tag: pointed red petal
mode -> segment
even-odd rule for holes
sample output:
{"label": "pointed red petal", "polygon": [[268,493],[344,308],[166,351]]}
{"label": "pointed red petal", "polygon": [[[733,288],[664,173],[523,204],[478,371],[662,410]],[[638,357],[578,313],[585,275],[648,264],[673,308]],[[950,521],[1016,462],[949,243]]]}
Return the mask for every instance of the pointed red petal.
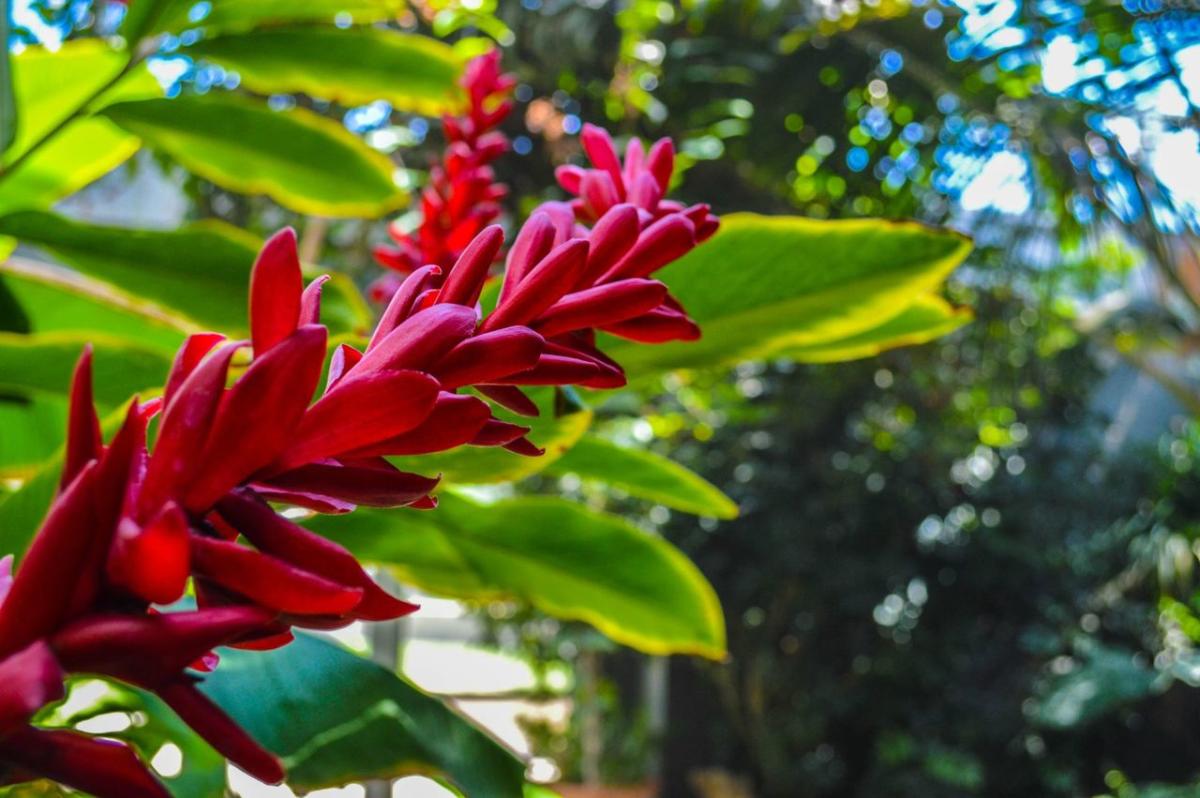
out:
{"label": "pointed red petal", "polygon": [[644,343],[660,343],[678,340],[695,340],[701,337],[701,331],[698,325],[682,313],[663,306],[640,317],[602,328],[607,332],[617,336]]}
{"label": "pointed red petal", "polygon": [[92,380],[92,348],[89,343],[84,348],[77,362],[71,382],[67,437],[63,470],[60,482],[60,489],[66,487],[89,461],[99,457],[102,449],[101,431],[94,404]]}
{"label": "pointed red petal", "polygon": [[400,471],[324,464],[312,464],[274,476],[265,484],[291,491],[299,491],[337,498],[359,505],[379,507],[393,507],[405,505],[428,493],[436,487],[438,480]]}
{"label": "pointed red petal", "polygon": [[591,124],[584,124],[581,136],[581,143],[589,159],[596,168],[604,171],[609,175],[613,184],[617,189],[617,193],[623,197],[623,178],[620,161],[613,141],[607,130]]}
{"label": "pointed red petal", "polygon": [[500,294],[500,301],[507,297],[524,278],[549,252],[553,246],[555,235],[555,226],[549,214],[539,210],[534,212],[522,226],[507,256],[504,280]]}
{"label": "pointed red petal", "polygon": [[31,544],[0,608],[0,658],[26,647],[59,626],[66,618],[70,608],[73,587],[86,566],[92,545],[94,517],[93,501],[97,464],[87,466],[54,502]]}
{"label": "pointed red petal", "polygon": [[215,333],[198,333],[188,337],[178,351],[167,380],[163,396],[164,406],[169,405],[181,385],[209,352],[225,340],[225,336]]}
{"label": "pointed red petal", "polygon": [[279,761],[257,743],[219,708],[188,682],[178,682],[158,691],[159,696],[194,730],[214,748],[238,767],[260,781],[276,785],[284,780],[285,773]]}
{"label": "pointed red petal", "polygon": [[347,457],[360,457],[390,455],[415,455],[443,451],[468,443],[491,417],[491,409],[486,403],[476,397],[443,392],[438,397],[432,413],[416,428],[403,434],[348,453]]}
{"label": "pointed red petal", "polygon": [[534,324],[535,329],[548,338],[577,330],[617,323],[643,314],[659,306],[667,294],[666,286],[658,281],[634,278],[597,286],[567,295],[544,313]]}
{"label": "pointed red petal", "polygon": [[586,261],[589,246],[587,240],[574,239],[558,246],[546,256],[484,322],[481,330],[489,331],[509,326],[527,324],[553,304],[575,284]]}
{"label": "pointed red petal", "polygon": [[298,320],[298,325],[318,324],[320,320],[321,299],[323,286],[330,279],[330,275],[321,275],[313,280],[302,292]]}
{"label": "pointed red petal", "polygon": [[196,571],[217,584],[271,609],[302,614],[344,614],[353,609],[362,599],[362,589],[329,580],[274,557],[260,553],[234,542],[194,536],[192,540],[192,553]]}
{"label": "pointed red petal", "polygon": [[183,498],[185,508],[194,512],[204,510],[226,492],[275,459],[289,444],[314,392],[321,373],[325,351],[326,331],[324,327],[311,325],[301,327],[252,363],[245,373],[224,396],[214,418],[201,461],[202,466]]}
{"label": "pointed red petal", "polygon": [[611,176],[606,172],[592,170],[586,173],[582,181],[580,196],[589,217],[593,219],[599,218],[612,207],[621,201],[620,193]]}
{"label": "pointed red petal", "polygon": [[590,287],[636,244],[641,228],[637,210],[629,203],[612,206],[598,221],[589,235],[590,246],[587,262],[573,288],[577,290]]}
{"label": "pointed red petal", "polygon": [[139,498],[139,509],[142,517],[155,513],[162,504],[175,496],[192,476],[200,463],[198,454],[202,452],[214,417],[224,392],[230,361],[244,342],[235,342],[220,349],[194,368],[179,388],[163,417]]}
{"label": "pointed red petal", "polygon": [[0,738],[10,731],[26,724],[29,719],[46,705],[62,698],[64,694],[63,671],[49,646],[43,641],[36,641],[25,648],[0,661]]}
{"label": "pointed red petal", "polygon": [[26,728],[6,736],[0,755],[0,759],[98,798],[171,798],[170,793],[155,779],[128,745],[111,740],[91,737],[67,731]]}
{"label": "pointed red petal", "polygon": [[401,371],[378,371],[360,375],[355,371],[309,408],[292,434],[292,443],[270,468],[276,472],[286,471],[299,466],[360,448],[407,432],[422,422],[432,410],[439,391],[438,381],[424,372],[405,370]]}
{"label": "pointed red petal", "polygon": [[413,313],[418,297],[433,286],[436,278],[442,274],[442,270],[437,265],[427,265],[413,271],[397,289],[380,319],[366,348],[368,352],[379,344],[387,334]]}
{"label": "pointed red petal", "polygon": [[655,142],[647,155],[645,164],[646,168],[655,178],[665,194],[674,170],[674,145],[671,139],[664,137]]}
{"label": "pointed red petal", "polygon": [[102,674],[154,689],[178,678],[189,664],[215,647],[240,638],[273,622],[275,614],[257,606],[228,606],[173,613],[158,613],[136,616],[113,613],[89,615],[67,626],[52,637],[50,643],[67,671]]}
{"label": "pointed red petal", "polygon": [[353,611],[355,617],[370,620],[384,620],[398,618],[415,611],[416,606],[391,596],[370,579],[353,555],[341,546],[280,516],[268,505],[247,491],[236,491],[227,495],[218,506],[219,512],[245,536],[259,550],[338,583],[359,586],[363,591],[363,598]]}
{"label": "pointed red petal", "polygon": [[645,277],[691,250],[695,245],[695,228],[692,222],[681,214],[671,214],[660,219],[644,230],[633,248],[601,278],[601,282],[609,282],[617,279],[635,277]]}
{"label": "pointed red petal", "polygon": [[477,435],[470,442],[473,446],[499,446],[508,444],[528,433],[530,428],[493,419],[489,419]]}
{"label": "pointed red petal", "polygon": [[503,241],[503,230],[497,225],[492,225],[478,234],[458,258],[441,289],[438,302],[473,306],[477,300],[491,265],[495,260]]}
{"label": "pointed red petal", "polygon": [[517,387],[509,385],[480,385],[475,388],[482,394],[502,406],[519,415],[530,417],[537,417],[541,413],[536,404]]}
{"label": "pointed red petal", "polygon": [[351,373],[357,375],[383,370],[412,369],[427,370],[457,344],[475,331],[477,319],[474,309],[445,303],[415,313],[386,335],[380,343],[368,352]]}
{"label": "pointed red petal", "polygon": [[251,276],[249,310],[253,345],[255,357],[261,356],[292,333],[297,327],[301,308],[302,276],[297,252],[295,231],[289,227],[281,230],[266,241],[255,262]]}
{"label": "pointed red petal", "polygon": [[495,381],[503,377],[532,368],[543,350],[544,340],[542,336],[526,327],[510,327],[471,337],[459,344],[440,361],[433,371],[444,388],[453,389],[462,386]]}

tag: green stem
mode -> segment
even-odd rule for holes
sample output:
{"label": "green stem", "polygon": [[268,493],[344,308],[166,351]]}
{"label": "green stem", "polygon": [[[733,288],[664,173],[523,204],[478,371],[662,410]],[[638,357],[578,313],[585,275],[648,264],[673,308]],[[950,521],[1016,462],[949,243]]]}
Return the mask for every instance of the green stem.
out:
{"label": "green stem", "polygon": [[102,96],[116,85],[142,62],[142,57],[133,55],[117,74],[96,89],[86,99],[43,135],[35,141],[10,163],[6,165],[0,165],[0,181],[14,172],[27,160],[74,121],[88,115],[90,107]]}

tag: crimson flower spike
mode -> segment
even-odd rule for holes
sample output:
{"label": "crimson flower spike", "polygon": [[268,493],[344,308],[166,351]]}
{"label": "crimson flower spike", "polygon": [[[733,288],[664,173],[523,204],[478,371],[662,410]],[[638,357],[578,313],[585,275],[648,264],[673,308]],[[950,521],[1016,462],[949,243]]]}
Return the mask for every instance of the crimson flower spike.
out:
{"label": "crimson flower spike", "polygon": [[377,246],[373,253],[377,262],[389,271],[372,285],[371,294],[376,301],[386,302],[400,286],[403,275],[429,264],[441,267],[447,274],[479,232],[500,215],[499,203],[508,193],[507,187],[497,182],[490,164],[508,150],[508,138],[496,129],[511,112],[513,104],[509,96],[516,82],[514,77],[500,73],[500,53],[494,50],[468,61],[461,82],[467,101],[463,115],[443,117],[443,129],[448,145],[441,162],[432,168],[429,183],[421,195],[422,222],[414,232],[407,232],[394,225],[388,229],[394,244]]}

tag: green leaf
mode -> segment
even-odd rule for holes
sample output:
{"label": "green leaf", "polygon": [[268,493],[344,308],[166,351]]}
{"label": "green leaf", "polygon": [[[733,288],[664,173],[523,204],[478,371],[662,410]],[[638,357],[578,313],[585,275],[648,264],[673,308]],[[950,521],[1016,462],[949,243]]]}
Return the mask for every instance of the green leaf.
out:
{"label": "green leaf", "polygon": [[0,392],[26,396],[39,394],[66,395],[74,365],[85,345],[91,343],[94,349],[93,372],[97,405],[111,407],[124,402],[135,393],[161,388],[173,359],[161,350],[145,346],[134,341],[95,334],[52,333],[27,335],[0,332]]}
{"label": "green leaf", "polygon": [[395,465],[403,470],[427,474],[441,474],[444,483],[462,485],[487,484],[518,481],[544,470],[571,448],[591,425],[593,414],[586,408],[560,415],[555,412],[553,388],[527,390],[542,412],[536,419],[519,416],[498,407],[494,409],[494,415],[501,420],[530,427],[529,440],[546,451],[540,458],[514,454],[500,447],[461,446],[448,451],[424,455],[387,458]]}
{"label": "green leaf", "polygon": [[393,181],[393,164],[336,122],[304,109],[273,111],[259,103],[237,95],[213,94],[119,103],[105,107],[100,113],[170,156],[192,172],[226,188],[246,194],[266,194],[284,206],[302,213],[335,217],[379,217],[401,206],[406,198]]}
{"label": "green leaf", "polygon": [[10,61],[11,57],[8,46],[11,8],[9,3],[5,2],[0,8],[0,58],[0,157],[15,140],[18,121]]}
{"label": "green leaf", "polygon": [[[0,454],[0,479],[24,479],[36,473],[46,460],[55,454],[62,445],[66,426],[66,401],[59,397],[41,395],[32,397],[14,396],[0,397]],[[0,541],[4,540],[6,530],[0,528]],[[0,500],[0,508],[9,499]],[[26,489],[24,485],[17,492]]]}
{"label": "green leaf", "polygon": [[[254,236],[215,220],[194,223],[173,231],[138,230],[81,223],[48,212],[28,211],[0,217],[0,233],[18,237],[26,243],[42,246],[75,269],[149,301],[188,324],[230,333],[244,332],[248,326],[246,295],[251,267],[262,242]],[[337,273],[324,289],[323,318],[334,333],[360,330],[370,323],[371,314],[350,279]]]}
{"label": "green leaf", "polygon": [[955,308],[937,295],[921,296],[911,305],[884,323],[854,335],[824,343],[792,348],[786,351],[786,355],[802,362],[839,362],[871,357],[889,349],[925,343],[952,332],[970,321],[974,317],[969,309]]}
{"label": "green leaf", "polygon": [[812,346],[856,335],[899,314],[919,297],[933,291],[968,254],[972,244],[960,235],[912,223],[876,220],[822,221],[796,217],[767,217],[750,214],[733,214],[724,218],[717,236],[658,273],[704,331],[700,341],[648,346],[610,340],[605,349],[633,374],[676,368],[711,367],[747,358],[768,357],[799,346]]}
{"label": "green leaf", "polygon": [[645,450],[619,446],[605,439],[594,436],[584,436],[560,458],[547,468],[547,473],[554,475],[574,474],[585,480],[603,483],[623,490],[633,496],[654,501],[669,507],[694,514],[729,519],[738,515],[737,505],[716,487],[699,475],[661,455]]}
{"label": "green leaf", "polygon": [[[124,75],[129,59],[129,54],[111,49],[97,38],[67,42],[56,53],[37,47],[28,48],[12,59],[14,91],[21,118],[16,137],[0,163],[0,213],[23,207],[42,207],[87,185],[128,159],[139,147],[138,139],[106,120],[87,115],[85,108],[90,97],[99,95],[92,107],[115,101],[161,96],[161,87],[144,66]],[[13,164],[44,138],[48,140],[19,164]]]}
{"label": "green leaf", "polygon": [[261,26],[300,22],[332,24],[343,15],[353,23],[360,25],[396,17],[408,7],[405,0],[268,0],[226,0],[212,3],[209,13],[197,22],[188,17],[196,4],[195,0],[135,0],[122,28],[126,37],[134,41],[152,33],[169,32],[177,33],[189,28],[200,27],[209,32],[243,32]]}
{"label": "green leaf", "polygon": [[402,581],[437,594],[466,599],[514,598],[522,600],[555,617],[586,621],[616,641],[653,654],[689,653],[719,659],[726,653],[723,617],[715,592],[696,567],[669,542],[642,531],[616,516],[596,512],[554,497],[521,497],[483,505],[457,494],[443,492],[439,509],[429,512],[359,510],[349,515],[313,517],[310,527],[351,548],[360,558],[388,565]]}
{"label": "green leaf", "polygon": [[434,116],[452,111],[458,106],[461,63],[450,46],[426,36],[376,28],[352,28],[348,29],[308,27],[260,30],[249,33],[201,40],[186,50],[190,56],[204,58],[238,72],[245,87],[260,94],[300,92],[346,105],[366,104],[379,99],[387,100],[399,110]]}
{"label": "green leaf", "polygon": [[33,332],[69,332],[88,333],[99,332],[132,340],[173,354],[187,333],[197,331],[188,321],[100,282],[48,265],[25,259],[11,258],[0,266],[0,280],[19,303]]}
{"label": "green leaf", "polygon": [[266,748],[280,756],[288,770],[288,785],[304,791],[351,782],[417,773],[444,777],[469,796],[519,797],[522,791],[524,766],[492,739],[440,702],[378,665],[310,635],[300,633],[292,644],[270,652],[222,651],[221,666],[204,680],[200,688]]}

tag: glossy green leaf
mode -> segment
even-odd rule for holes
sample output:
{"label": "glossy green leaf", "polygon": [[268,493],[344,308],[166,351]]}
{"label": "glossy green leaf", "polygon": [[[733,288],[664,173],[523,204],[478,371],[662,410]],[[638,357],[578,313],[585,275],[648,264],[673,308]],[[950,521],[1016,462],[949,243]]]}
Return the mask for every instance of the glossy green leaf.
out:
{"label": "glossy green leaf", "polygon": [[935,288],[968,255],[972,244],[962,236],[913,223],[876,220],[822,221],[796,217],[768,217],[751,214],[734,214],[723,218],[721,230],[708,242],[659,272],[657,276],[665,282],[704,331],[700,341],[648,346],[612,341],[605,348],[634,374],[681,367],[710,367],[746,358],[771,356],[799,346],[811,346],[856,335],[893,317]]}
{"label": "glossy green leaf", "polygon": [[500,447],[463,446],[444,452],[408,457],[390,457],[390,461],[403,470],[426,474],[441,474],[444,484],[471,485],[518,481],[544,470],[576,444],[591,424],[593,413],[585,408],[577,408],[572,412],[559,413],[554,409],[554,389],[546,388],[526,391],[539,406],[541,413],[537,418],[519,416],[498,407],[493,412],[501,420],[530,427],[529,440],[546,451],[539,458],[515,454]]}
{"label": "glossy green leaf", "polygon": [[[248,326],[246,295],[251,267],[262,242],[254,236],[215,220],[188,225],[174,231],[135,230],[82,223],[47,212],[27,211],[0,217],[0,232],[44,248],[75,269],[152,303],[165,311],[203,328],[233,333],[243,332]],[[345,275],[336,274],[323,290],[322,317],[334,332],[360,331],[370,323],[371,314],[354,285]]]}
{"label": "glossy green leaf", "polygon": [[[0,395],[0,461],[0,479],[25,479],[38,472],[44,463],[57,452],[63,443],[67,411],[65,398],[48,395],[26,396],[15,395]],[[4,532],[0,532],[0,540],[4,540]]]}
{"label": "glossy green leaf", "polygon": [[334,121],[302,108],[274,112],[262,104],[237,95],[215,94],[121,103],[105,107],[100,113],[168,155],[191,171],[226,188],[245,194],[266,194],[284,206],[302,213],[336,217],[378,217],[402,205],[406,198],[393,181],[393,164]]}
{"label": "glossy green leaf", "polygon": [[[86,39],[66,43],[55,53],[38,47],[30,47],[12,59],[14,90],[21,117],[15,140],[0,162],[0,212],[26,207],[42,207],[87,185],[128,159],[140,147],[137,137],[102,119],[87,115],[86,109],[117,101],[161,96],[161,87],[143,66],[125,75],[129,54],[111,49],[99,39]],[[39,145],[35,152],[23,158],[32,146]]]}
{"label": "glossy green leaf", "polygon": [[138,39],[150,34],[162,32],[178,33],[189,28],[200,27],[209,32],[242,32],[262,26],[298,22],[331,24],[344,20],[360,25],[396,17],[408,6],[405,0],[259,0],[214,1],[206,14],[197,18],[190,17],[197,0],[134,0],[123,26],[123,32],[128,38]]}
{"label": "glossy green leaf", "polygon": [[829,342],[786,350],[786,355],[802,362],[839,362],[871,357],[889,349],[926,343],[954,331],[973,319],[969,309],[955,308],[937,295],[921,296],[911,305],[884,323],[854,335]]}
{"label": "glossy green leaf", "polygon": [[201,689],[265,747],[280,756],[288,770],[288,782],[294,789],[303,790],[416,773],[447,779],[467,796],[521,796],[524,766],[497,743],[446,706],[380,666],[315,637],[303,634],[287,647],[268,652],[222,651],[221,666],[202,683]]}
{"label": "glossy green leaf", "polygon": [[0,280],[21,306],[31,331],[41,333],[53,332],[102,333],[133,340],[172,354],[188,333],[197,330],[189,321],[98,281],[55,267],[26,259],[11,258],[0,266]]}
{"label": "glossy green leaf", "polygon": [[86,344],[91,343],[94,349],[93,373],[97,405],[110,407],[122,403],[135,393],[157,389],[163,385],[172,361],[171,356],[158,349],[146,346],[134,341],[96,334],[51,333],[26,335],[0,332],[0,392],[27,396],[41,394],[66,396],[75,362]]}
{"label": "glossy green leaf", "polygon": [[650,500],[672,508],[695,514],[720,518],[735,518],[738,513],[737,505],[716,487],[699,475],[661,455],[645,450],[619,446],[605,439],[594,436],[584,436],[561,457],[547,468],[547,473],[554,475],[574,474],[584,480],[598,482],[620,489],[633,496]]}
{"label": "glossy green leaf", "polygon": [[359,510],[345,516],[323,516],[311,519],[311,527],[348,547],[363,559],[388,564],[400,580],[431,592],[453,597],[477,599],[504,598],[520,599],[553,616],[588,622],[616,641],[653,654],[689,653],[719,659],[725,655],[725,641],[722,611],[714,591],[696,567],[669,542],[642,531],[616,516],[595,512],[568,501],[551,497],[522,497],[483,505],[454,493],[442,493],[440,507],[433,512]]}
{"label": "glossy green leaf", "polygon": [[262,94],[299,92],[348,105],[358,105],[384,99],[398,109],[433,116],[454,110],[459,103],[461,63],[450,46],[429,37],[377,28],[308,27],[258,30],[250,33],[205,39],[190,47],[187,52],[238,72],[245,87]]}

